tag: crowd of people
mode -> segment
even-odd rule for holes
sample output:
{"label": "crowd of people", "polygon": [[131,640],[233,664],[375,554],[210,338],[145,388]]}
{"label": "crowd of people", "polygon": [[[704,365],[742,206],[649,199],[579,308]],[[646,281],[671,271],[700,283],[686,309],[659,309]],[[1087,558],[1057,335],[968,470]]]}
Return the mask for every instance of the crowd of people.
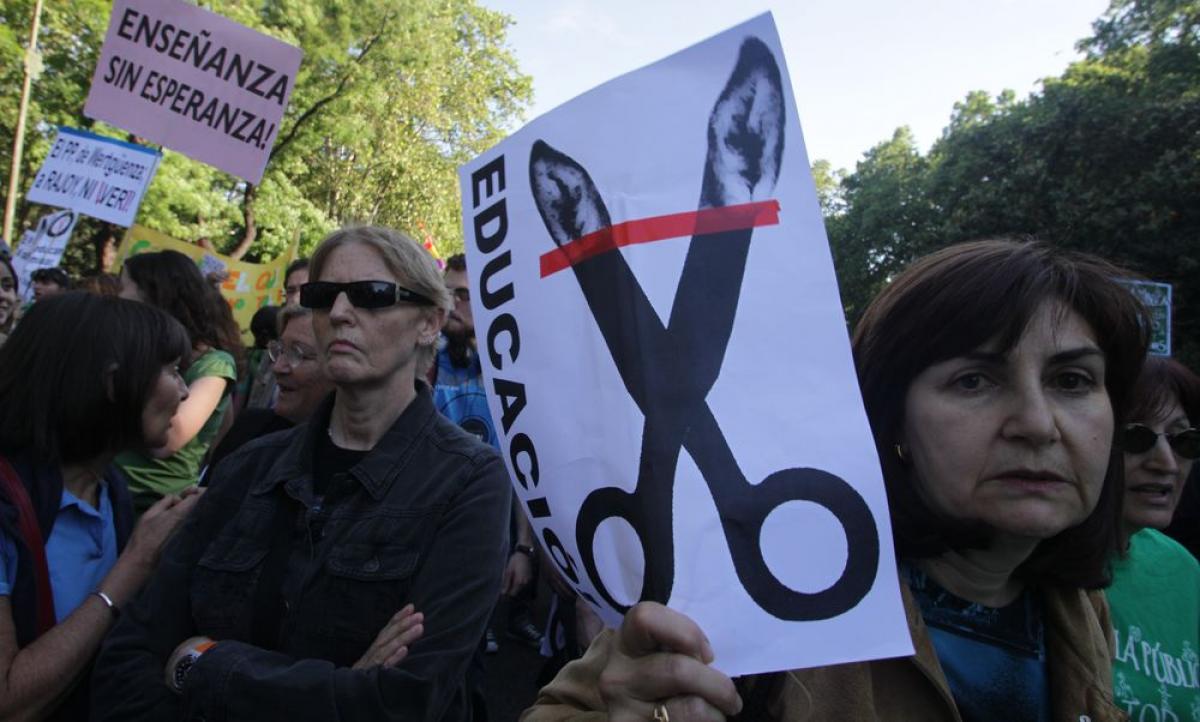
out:
{"label": "crowd of people", "polygon": [[[1194,545],[1196,499],[1185,482],[1200,451],[1200,378],[1177,360],[1147,356],[1152,317],[1120,280],[1134,274],[1095,257],[1068,253],[1035,241],[991,240],[954,245],[918,260],[879,293],[853,331],[853,355],[886,486],[903,600],[915,656],[729,679],[715,668],[705,632],[685,615],[650,600],[636,604],[616,629],[602,631],[593,610],[542,561],[530,523],[515,504],[486,401],[463,256],[449,258],[443,270],[419,244],[396,230],[365,226],[336,231],[285,272],[285,303],[256,313],[248,350],[220,292],[185,255],[168,251],[131,256],[115,279],[76,286],[61,271],[34,277],[36,300],[21,312],[17,274],[4,258],[0,270],[0,720],[484,720],[483,659],[502,642],[541,647],[549,656],[542,689],[522,720],[1071,720],[1200,721],[1200,571]],[[532,599],[539,579],[554,590],[545,635]]]}

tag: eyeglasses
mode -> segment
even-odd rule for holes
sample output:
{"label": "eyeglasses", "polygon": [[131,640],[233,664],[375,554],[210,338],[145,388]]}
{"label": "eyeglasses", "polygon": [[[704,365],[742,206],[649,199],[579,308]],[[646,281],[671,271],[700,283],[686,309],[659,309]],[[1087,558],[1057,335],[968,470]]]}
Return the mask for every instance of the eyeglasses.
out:
{"label": "eyeglasses", "polygon": [[448,289],[452,292],[453,297],[456,302],[469,302],[470,298],[470,291],[468,287],[455,287],[457,288]]}
{"label": "eyeglasses", "polygon": [[370,280],[344,283],[321,281],[304,283],[300,288],[300,306],[316,310],[328,310],[333,306],[338,296],[344,292],[353,306],[362,309],[377,309],[391,306],[403,302],[419,305],[435,305],[433,301],[425,296],[387,281],[375,281]]}
{"label": "eyeglasses", "polygon": [[1153,448],[1160,436],[1165,437],[1171,449],[1180,457],[1186,459],[1195,459],[1200,458],[1200,430],[1193,428],[1188,428],[1174,433],[1156,432],[1148,426],[1136,423],[1127,425],[1122,429],[1119,439],[1119,444],[1122,450],[1127,453],[1138,454],[1146,452]]}
{"label": "eyeglasses", "polygon": [[285,346],[278,340],[272,340],[267,345],[267,351],[269,359],[274,363],[283,360],[287,361],[289,365],[296,366],[302,362],[316,360],[316,354],[305,348],[297,345]]}

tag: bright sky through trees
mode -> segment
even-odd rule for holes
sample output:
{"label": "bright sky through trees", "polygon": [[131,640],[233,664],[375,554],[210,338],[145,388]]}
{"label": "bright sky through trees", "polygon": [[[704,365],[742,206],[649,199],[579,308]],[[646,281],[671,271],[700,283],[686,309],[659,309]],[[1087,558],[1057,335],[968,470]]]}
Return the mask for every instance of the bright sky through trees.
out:
{"label": "bright sky through trees", "polygon": [[523,71],[534,78],[535,102],[526,118],[532,118],[613,77],[653,61],[766,10],[772,10],[782,38],[811,160],[823,158],[850,170],[866,149],[890,137],[897,126],[910,125],[920,147],[928,148],[948,122],[953,104],[972,90],[984,90],[994,95],[1009,87],[1021,97],[1036,89],[1040,78],[1058,75],[1075,58],[1074,42],[1090,34],[1090,24],[1107,9],[1105,0],[742,0],[481,0],[482,5],[508,13],[516,22],[508,34]]}

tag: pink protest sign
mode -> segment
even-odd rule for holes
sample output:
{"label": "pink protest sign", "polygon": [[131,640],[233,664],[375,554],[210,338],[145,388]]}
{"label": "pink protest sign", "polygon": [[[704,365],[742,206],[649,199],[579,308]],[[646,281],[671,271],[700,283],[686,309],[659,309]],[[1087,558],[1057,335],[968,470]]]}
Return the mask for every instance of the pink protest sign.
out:
{"label": "pink protest sign", "polygon": [[300,67],[302,50],[181,0],[116,0],[85,108],[85,115],[102,120],[254,183],[260,182]]}

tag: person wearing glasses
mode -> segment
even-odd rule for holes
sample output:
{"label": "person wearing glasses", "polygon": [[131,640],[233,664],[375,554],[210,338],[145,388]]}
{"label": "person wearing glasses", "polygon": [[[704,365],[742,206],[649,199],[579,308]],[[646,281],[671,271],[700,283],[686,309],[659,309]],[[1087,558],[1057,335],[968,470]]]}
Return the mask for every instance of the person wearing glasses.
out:
{"label": "person wearing glasses", "polygon": [[619,628],[598,635],[583,658],[565,666],[522,717],[522,722],[625,720],[722,720],[731,715],[747,722],[797,722],[801,720],[1046,721],[1119,722],[1127,717],[1112,701],[1112,629],[1103,592],[1110,560],[1118,545],[1123,459],[1113,443],[1148,345],[1149,317],[1144,307],[1117,280],[1128,274],[1094,257],[1071,254],[1040,243],[994,240],[953,245],[913,262],[873,299],[856,328],[851,346],[887,492],[903,600],[916,655],[745,677],[735,682],[711,665],[715,656],[703,630],[690,618],[656,602],[644,601],[627,611]]}
{"label": "person wearing glasses", "polygon": [[307,420],[325,397],[332,393],[333,387],[322,371],[312,324],[312,310],[297,306],[267,307],[277,309],[278,337],[265,343],[265,350],[277,392],[277,398],[274,408],[248,408],[240,412],[227,434],[213,451],[202,485],[206,486],[217,464],[249,441],[273,432],[288,429]]}
{"label": "person wearing glasses", "polygon": [[432,257],[408,236],[380,227],[353,227],[334,232],[322,242],[311,259],[311,281],[301,287],[300,304],[311,310],[315,352],[334,390],[304,425],[250,442],[215,466],[208,493],[168,549],[149,584],[106,641],[96,665],[92,720],[471,720],[470,697],[465,675],[498,592],[506,553],[510,487],[499,453],[436,412],[424,375],[451,300]]}
{"label": "person wearing glasses", "polygon": [[1106,590],[1115,629],[1114,690],[1117,701],[1136,720],[1200,720],[1200,685],[1197,656],[1200,652],[1200,565],[1186,549],[1159,531],[1170,524],[1194,460],[1200,456],[1200,433],[1191,420],[1200,418],[1200,377],[1174,359],[1151,357],[1146,363],[1134,389],[1133,408],[1118,440],[1124,455],[1125,482],[1121,556],[1114,564],[1112,585]]}

